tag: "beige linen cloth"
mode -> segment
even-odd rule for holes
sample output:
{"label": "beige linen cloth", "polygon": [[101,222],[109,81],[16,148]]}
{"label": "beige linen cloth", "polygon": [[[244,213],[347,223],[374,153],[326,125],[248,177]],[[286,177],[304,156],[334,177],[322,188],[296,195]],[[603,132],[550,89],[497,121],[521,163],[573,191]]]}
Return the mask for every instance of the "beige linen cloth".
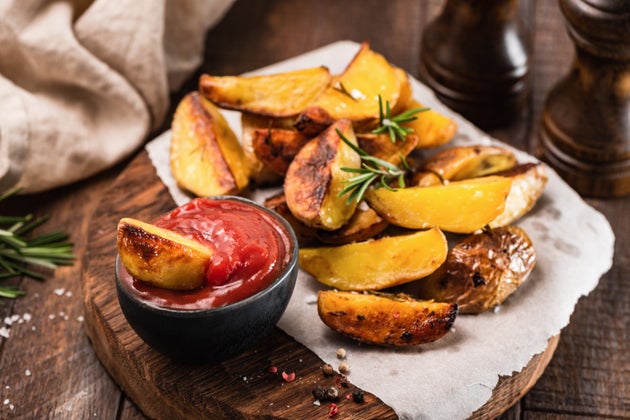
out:
{"label": "beige linen cloth", "polygon": [[120,161],[142,145],[150,131],[162,123],[169,106],[169,92],[177,88],[201,63],[206,31],[221,18],[234,0],[69,0],[63,1],[41,0],[0,0],[0,192],[19,186],[23,192],[39,192],[76,181],[91,175]]}

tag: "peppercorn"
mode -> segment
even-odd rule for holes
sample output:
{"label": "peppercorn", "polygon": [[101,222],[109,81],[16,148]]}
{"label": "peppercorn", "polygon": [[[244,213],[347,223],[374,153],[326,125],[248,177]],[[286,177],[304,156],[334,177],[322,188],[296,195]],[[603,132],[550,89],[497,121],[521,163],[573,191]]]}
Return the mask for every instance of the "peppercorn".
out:
{"label": "peppercorn", "polygon": [[336,353],[337,358],[340,359],[345,359],[346,357],[346,350],[343,348],[339,348]]}
{"label": "peppercorn", "polygon": [[337,401],[339,398],[339,392],[337,388],[335,387],[329,387],[325,392],[326,399],[330,401]]}
{"label": "peppercorn", "polygon": [[346,376],[342,374],[341,374],[337,381],[337,382],[340,387],[347,388],[349,387],[349,384]]}
{"label": "peppercorn", "polygon": [[322,401],[323,400],[326,398],[326,391],[321,387],[318,386],[313,389],[312,393],[315,399],[318,400]]}
{"label": "peppercorn", "polygon": [[349,365],[345,362],[341,362],[338,367],[340,373],[346,374],[349,373],[350,369]]}
{"label": "peppercorn", "polygon": [[332,365],[328,364],[324,364],[322,368],[322,370],[325,376],[329,377],[333,375],[334,371]]}
{"label": "peppercorn", "polygon": [[355,403],[362,403],[365,401],[364,397],[364,393],[361,389],[357,388],[355,388],[352,393],[352,398]]}

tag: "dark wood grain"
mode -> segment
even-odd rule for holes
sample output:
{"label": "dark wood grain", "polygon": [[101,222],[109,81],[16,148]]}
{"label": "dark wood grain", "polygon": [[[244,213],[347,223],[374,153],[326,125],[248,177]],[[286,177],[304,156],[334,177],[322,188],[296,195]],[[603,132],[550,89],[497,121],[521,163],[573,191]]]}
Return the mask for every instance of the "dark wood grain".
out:
{"label": "dark wood grain", "polygon": [[[93,223],[92,214],[114,182],[126,164],[121,165],[83,182],[47,193],[24,197],[0,205],[0,214],[33,212],[53,215],[45,229],[67,229],[75,243],[75,252],[80,256],[74,266],[58,270],[43,283],[27,279],[11,280],[29,292],[27,296],[0,307],[0,316],[32,314],[32,320],[11,327],[9,339],[0,338],[0,419],[62,418],[137,419],[145,418],[102,366],[85,334],[80,317],[83,313],[80,284],[83,258],[90,234],[104,228]],[[630,271],[630,197],[611,200],[588,200],[610,220],[617,237],[614,266],[602,279],[595,291],[580,300],[568,325],[563,331],[553,359],[534,387],[500,418],[506,419],[605,418],[628,418],[630,414],[630,341],[627,327],[630,323],[630,296],[627,275]],[[409,0],[373,1],[239,0],[220,24],[209,33],[202,71],[220,74],[234,74],[264,66],[340,39],[367,40],[392,61],[417,76],[420,40],[424,24],[439,12],[443,0]],[[556,1],[521,1],[523,7],[533,15],[530,34],[532,42],[532,77],[531,119],[490,134],[531,152],[535,149],[541,107],[549,90],[569,69],[574,52]],[[194,86],[196,74],[172,96],[174,103]],[[64,289],[64,296],[56,296],[55,289]]]}
{"label": "dark wood grain", "polygon": [[[309,350],[278,329],[252,350],[219,364],[191,365],[176,363],[148,347],[134,332],[125,320],[118,303],[113,278],[112,263],[116,254],[116,226],[119,219],[131,214],[142,220],[151,220],[170,210],[176,205],[159,179],[146,152],[141,152],[103,195],[101,203],[93,214],[92,223],[102,227],[90,233],[84,261],[84,272],[82,278],[86,332],[98,357],[113,378],[146,415],[153,418],[235,418],[255,416],[265,416],[271,418],[312,418],[326,415],[329,405],[313,406],[312,390],[315,386],[330,387],[340,380],[338,373],[332,378],[323,377],[321,368],[324,362]],[[557,346],[558,338],[554,336],[545,352],[533,358],[526,368],[510,377],[501,378],[490,400],[472,416],[481,419],[500,415],[519,399],[532,387],[545,369]],[[338,403],[339,413],[336,418],[388,419],[396,417],[394,411],[373,395],[366,393],[365,403],[361,404],[342,398]],[[283,381],[279,373],[284,370],[297,373],[297,379],[289,383]],[[350,374],[348,387],[342,390],[342,395],[351,394],[353,387]],[[278,367],[278,372],[272,375],[268,370],[272,366]]]}
{"label": "dark wood grain", "polygon": [[[176,206],[157,175],[147,155],[144,151],[131,163],[103,196],[101,204],[94,213],[92,221],[103,228],[91,232],[84,261],[83,290],[86,332],[92,343],[96,353],[110,374],[145,414],[153,418],[222,418],[229,419],[245,417],[304,418],[327,415],[328,405],[314,406],[311,392],[315,386],[330,387],[340,379],[339,374],[330,379],[323,376],[321,368],[323,362],[311,352],[278,329],[252,350],[219,364],[193,365],[177,363],[153,350],[140,339],[127,323],[118,304],[112,273],[112,262],[116,254],[116,226],[121,217],[131,214],[142,220],[152,220]],[[342,397],[338,404],[341,418],[395,418],[394,411],[372,395],[366,394],[365,404],[357,404]],[[282,371],[294,372],[298,375],[294,382],[285,382],[280,375]],[[278,367],[278,372],[272,374],[268,371],[271,366]],[[345,393],[351,393],[353,388],[350,383]]]}

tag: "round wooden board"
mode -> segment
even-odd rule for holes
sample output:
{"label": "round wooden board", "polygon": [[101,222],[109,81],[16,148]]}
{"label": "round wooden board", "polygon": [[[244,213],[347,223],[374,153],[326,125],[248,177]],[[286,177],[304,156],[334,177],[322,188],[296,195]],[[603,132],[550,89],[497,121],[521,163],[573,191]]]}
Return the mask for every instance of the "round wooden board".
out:
{"label": "round wooden board", "polygon": [[[126,322],[118,304],[114,281],[114,269],[116,229],[119,218],[132,215],[140,220],[149,220],[174,208],[175,204],[156,173],[146,151],[142,151],[128,166],[102,198],[93,216],[82,278],[86,333],[97,355],[115,381],[149,418],[201,418],[226,419],[263,417],[268,418],[326,418],[330,405],[315,406],[311,392],[315,386],[329,387],[339,383],[339,375],[328,379],[321,373],[322,360],[313,353],[278,328],[254,349],[222,363],[217,364],[189,365],[177,363],[153,350],[140,339]],[[546,351],[535,356],[523,370],[509,377],[500,378],[490,400],[473,414],[472,418],[489,418],[498,416],[520,399],[536,382],[553,356],[560,336],[550,338]],[[366,393],[365,403],[358,404],[344,397],[338,403],[338,418],[396,418],[395,412],[375,396]],[[296,373],[296,380],[287,383],[280,375],[283,371]],[[342,395],[350,393],[354,387],[350,384]],[[275,374],[269,371],[272,366],[279,368]]]}

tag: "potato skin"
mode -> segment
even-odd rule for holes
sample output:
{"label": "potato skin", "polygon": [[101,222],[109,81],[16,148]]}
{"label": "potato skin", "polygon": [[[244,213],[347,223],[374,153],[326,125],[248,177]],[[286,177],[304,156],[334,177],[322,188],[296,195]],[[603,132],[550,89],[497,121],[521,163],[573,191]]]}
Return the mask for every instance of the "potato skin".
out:
{"label": "potato skin", "polygon": [[249,170],[243,150],[238,140],[225,119],[214,105],[204,99],[196,91],[188,94],[181,100],[176,109],[172,123],[172,135],[170,147],[170,166],[172,174],[180,187],[198,196],[236,194],[243,190],[249,183]]}
{"label": "potato skin", "polygon": [[273,171],[279,175],[284,176],[288,169],[290,163],[301,149],[310,139],[300,132],[295,130],[272,128],[254,130],[252,140],[253,151],[260,161]]}
{"label": "potato skin", "polygon": [[510,192],[506,200],[504,211],[499,215],[490,223],[490,227],[496,227],[509,225],[529,212],[539,200],[545,189],[548,179],[545,164],[540,162],[536,163],[528,163],[520,164],[508,170],[497,173],[502,176],[509,177],[512,181]]}
{"label": "potato skin", "polygon": [[132,277],[157,287],[176,290],[190,290],[202,286],[206,280],[205,275],[208,263],[214,254],[213,249],[176,232],[170,231],[154,225],[131,218],[124,218],[119,221],[117,232],[117,247],[121,262]]}
{"label": "potato skin", "polygon": [[516,156],[510,150],[498,146],[473,145],[465,146],[451,147],[443,150],[430,157],[423,165],[422,170],[433,172],[437,174],[444,180],[454,181],[490,175],[514,167],[517,163]]}
{"label": "potato skin", "polygon": [[296,234],[300,247],[318,244],[317,229],[306,225],[295,217],[291,212],[286,202],[286,198],[283,192],[279,193],[267,198],[264,202],[264,206],[274,211],[284,218],[292,227]]}
{"label": "potato skin", "polygon": [[323,229],[316,230],[316,235],[319,241],[325,244],[334,245],[340,245],[364,241],[375,237],[384,231],[390,224],[381,217],[373,210],[366,205],[359,205],[351,219],[345,225],[338,229],[333,231],[321,230]]}
{"label": "potato skin", "polygon": [[346,224],[353,214],[356,208],[356,202],[346,204],[346,198],[338,195],[345,185],[345,181],[354,174],[341,170],[342,167],[359,168],[361,161],[360,156],[340,139],[337,130],[344,134],[346,138],[356,144],[356,140],[351,121],[347,119],[337,121],[322,133],[307,143],[297,154],[288,167],[284,182],[284,190],[287,204],[293,215],[307,225],[328,230],[335,230]]}
{"label": "potato skin", "polygon": [[419,282],[419,297],[445,302],[458,303],[461,313],[480,313],[500,304],[524,282],[534,267],[536,260],[536,252],[532,242],[523,229],[516,226],[508,226],[488,230],[481,233],[468,236],[449,251],[446,261],[438,270]]}
{"label": "potato skin", "polygon": [[357,138],[358,146],[368,154],[392,163],[396,165],[400,165],[403,159],[407,157],[415,148],[417,144],[418,138],[415,134],[410,134],[406,136],[404,140],[400,141],[392,142],[389,134],[357,133]]}
{"label": "potato skin", "polygon": [[323,322],[332,329],[353,339],[361,342],[378,345],[402,347],[422,344],[434,341],[442,337],[449,331],[455,320],[458,313],[458,308],[456,304],[414,300],[408,296],[365,293],[357,293],[328,290],[318,292],[318,313]]}

